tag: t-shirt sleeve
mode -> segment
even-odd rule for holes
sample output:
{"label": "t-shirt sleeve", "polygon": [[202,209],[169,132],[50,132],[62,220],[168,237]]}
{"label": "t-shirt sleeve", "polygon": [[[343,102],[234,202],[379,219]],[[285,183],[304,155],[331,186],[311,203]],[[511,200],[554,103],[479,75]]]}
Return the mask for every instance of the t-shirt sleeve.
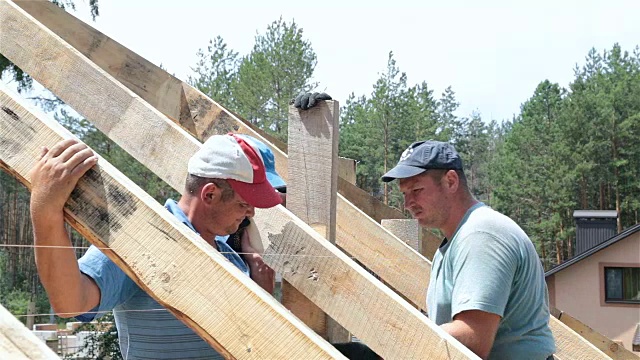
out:
{"label": "t-shirt sleeve", "polygon": [[452,317],[464,311],[473,310],[479,310],[503,316],[509,296],[517,267],[518,255],[514,248],[504,240],[492,234],[483,232],[474,232],[458,242],[453,263],[453,287],[451,309]]}
{"label": "t-shirt sleeve", "polygon": [[114,263],[95,246],[91,246],[87,252],[77,261],[81,272],[92,278],[100,289],[100,302],[95,308],[84,314],[76,316],[76,319],[83,322],[88,322],[100,317],[106,313],[114,309],[117,305],[121,304],[134,295],[138,288],[136,284]]}

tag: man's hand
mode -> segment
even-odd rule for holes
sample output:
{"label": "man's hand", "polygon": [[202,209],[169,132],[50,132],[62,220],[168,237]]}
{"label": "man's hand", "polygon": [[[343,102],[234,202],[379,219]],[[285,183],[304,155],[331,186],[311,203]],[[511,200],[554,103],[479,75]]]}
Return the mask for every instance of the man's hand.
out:
{"label": "man's hand", "polygon": [[97,163],[98,158],[87,146],[73,139],[59,141],[52,149],[43,148],[38,161],[31,170],[29,175],[32,186],[31,201],[31,218],[33,226],[35,249],[35,259],[39,276],[55,312],[64,317],[69,317],[84,313],[95,307],[100,301],[100,290],[93,280],[79,271],[76,255],[64,226],[64,205],[82,175]]}
{"label": "man's hand", "polygon": [[250,244],[250,236],[248,231],[243,231],[241,238],[241,245],[243,256],[249,267],[251,279],[272,295],[275,287],[275,271],[268,266],[263,260],[261,256]]}
{"label": "man's hand", "polygon": [[331,100],[332,98],[331,96],[323,92],[324,93],[313,92],[315,93],[302,93],[298,95],[295,99],[293,99],[291,103],[297,108],[304,110],[314,107],[318,101],[325,100]]}
{"label": "man's hand", "polygon": [[50,149],[42,148],[39,160],[31,170],[29,174],[32,186],[31,203],[32,213],[34,209],[44,213],[51,211],[60,212],[81,176],[85,174],[98,160],[97,156],[84,144],[74,139],[68,139],[59,142]]}

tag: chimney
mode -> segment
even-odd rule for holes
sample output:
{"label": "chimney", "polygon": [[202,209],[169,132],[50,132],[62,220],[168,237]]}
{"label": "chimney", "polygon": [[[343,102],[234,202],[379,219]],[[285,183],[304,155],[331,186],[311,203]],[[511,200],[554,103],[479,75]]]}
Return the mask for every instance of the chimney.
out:
{"label": "chimney", "polygon": [[616,235],[617,223],[617,210],[575,210],[573,214],[576,224],[576,237],[575,252],[574,256],[577,256],[586,251],[602,243]]}

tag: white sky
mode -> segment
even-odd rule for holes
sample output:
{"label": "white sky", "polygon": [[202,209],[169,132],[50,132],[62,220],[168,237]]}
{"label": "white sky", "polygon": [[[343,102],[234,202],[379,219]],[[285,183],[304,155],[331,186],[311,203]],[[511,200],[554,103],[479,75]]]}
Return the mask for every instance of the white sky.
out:
{"label": "white sky", "polygon": [[579,1],[569,0],[506,1],[488,0],[410,1],[406,0],[328,1],[178,0],[99,0],[100,14],[95,23],[91,22],[85,0],[76,0],[78,7],[77,16],[155,64],[160,64],[185,82],[195,62],[197,49],[207,47],[209,39],[221,35],[229,47],[244,56],[253,48],[255,33],[265,31],[268,24],[282,16],[285,21],[295,20],[317,54],[318,63],[313,77],[319,85],[343,105],[349,93],[369,96],[374,83],[386,67],[388,51],[393,51],[400,70],[407,73],[409,86],[426,80],[438,99],[445,88],[451,85],[461,105],[458,116],[468,116],[474,109],[481,113],[485,121],[506,119],[519,112],[520,104],[532,95],[537,84],[546,78],[565,87],[573,78],[573,70],[577,64],[582,65],[589,48],[594,47],[600,52],[618,42],[625,50],[632,51],[640,42],[640,0]]}

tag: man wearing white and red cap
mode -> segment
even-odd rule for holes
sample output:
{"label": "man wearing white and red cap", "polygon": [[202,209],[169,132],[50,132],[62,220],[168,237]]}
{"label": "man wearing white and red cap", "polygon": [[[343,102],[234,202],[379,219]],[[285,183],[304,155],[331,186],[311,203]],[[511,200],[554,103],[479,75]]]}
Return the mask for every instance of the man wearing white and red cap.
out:
{"label": "man wearing white and red cap", "polygon": [[[36,247],[36,261],[40,277],[55,311],[65,317],[74,316],[81,321],[90,321],[100,315],[113,310],[118,331],[122,356],[127,359],[210,359],[220,357],[207,343],[154,300],[98,249],[92,246],[82,258],[77,260],[64,226],[63,206],[79,179],[98,159],[87,146],[75,140],[64,140],[50,149],[43,149],[42,156],[31,172],[32,185],[31,210],[36,245],[55,246],[60,248]],[[218,235],[227,235],[236,231],[244,218],[254,216],[254,207],[267,208],[281,204],[281,198],[268,181],[260,151],[253,143],[237,135],[213,135],[189,161],[185,188],[179,201],[167,200],[165,207],[177,218],[223,254],[230,261],[248,275],[252,266],[251,259],[246,263],[225,243],[214,238]]]}

